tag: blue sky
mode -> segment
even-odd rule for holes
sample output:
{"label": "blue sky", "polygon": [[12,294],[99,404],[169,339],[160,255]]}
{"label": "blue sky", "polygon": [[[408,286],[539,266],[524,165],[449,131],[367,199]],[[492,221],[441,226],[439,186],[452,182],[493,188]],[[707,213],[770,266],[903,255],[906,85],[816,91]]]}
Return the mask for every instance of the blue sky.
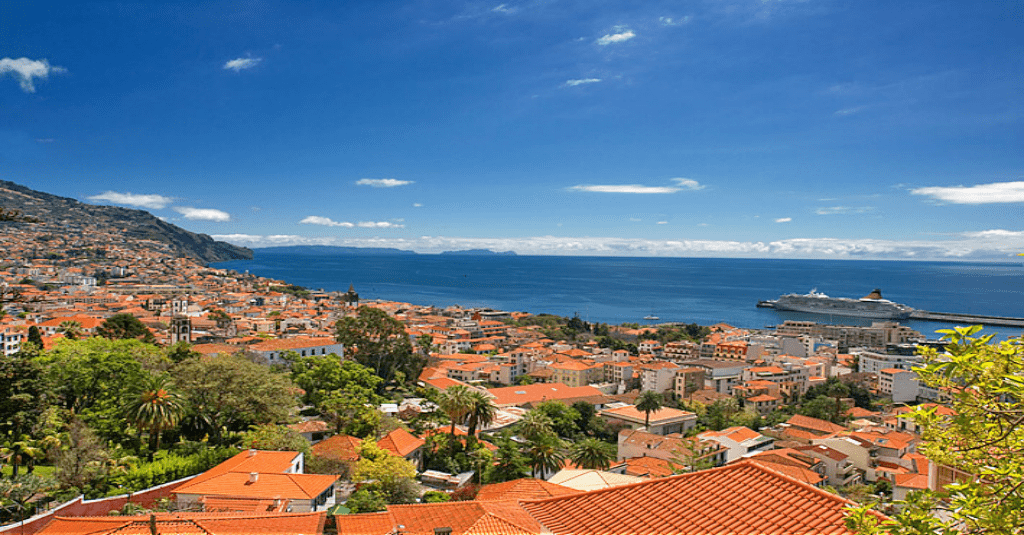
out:
{"label": "blue sky", "polygon": [[309,244],[396,247],[424,252],[481,247],[530,254],[949,259],[1007,259],[1024,250],[1024,2],[927,2],[740,0],[609,2],[496,0],[477,2],[405,1],[398,2],[76,3],[4,2],[0,11],[0,178],[81,201],[141,208],[188,229],[247,246]]}

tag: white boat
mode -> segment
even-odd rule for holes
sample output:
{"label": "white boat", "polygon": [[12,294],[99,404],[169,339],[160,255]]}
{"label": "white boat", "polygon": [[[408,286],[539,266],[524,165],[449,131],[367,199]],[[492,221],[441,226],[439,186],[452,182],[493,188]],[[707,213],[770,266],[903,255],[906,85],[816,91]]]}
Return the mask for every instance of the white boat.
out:
{"label": "white boat", "polygon": [[833,298],[814,289],[809,294],[789,294],[781,296],[776,300],[758,302],[759,307],[772,307],[778,310],[877,319],[904,320],[909,318],[914,309],[908,306],[896,303],[883,298],[880,289],[876,289],[866,296],[859,299],[845,298]]}

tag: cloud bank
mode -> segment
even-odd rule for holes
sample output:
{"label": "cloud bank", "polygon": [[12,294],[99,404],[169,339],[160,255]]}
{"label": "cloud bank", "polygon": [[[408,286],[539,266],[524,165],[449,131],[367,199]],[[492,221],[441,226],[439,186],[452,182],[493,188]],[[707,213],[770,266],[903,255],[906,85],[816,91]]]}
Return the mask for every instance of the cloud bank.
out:
{"label": "cloud bank", "polygon": [[447,250],[472,249],[511,250],[523,255],[659,257],[813,258],[834,259],[949,260],[992,260],[1013,258],[1020,250],[1024,231],[994,229],[961,233],[944,240],[924,240],[902,241],[867,239],[803,238],[764,242],[710,240],[658,240],[599,237],[568,237],[548,236],[513,238],[477,238],[430,236],[414,238],[355,238],[309,237],[294,235],[276,235],[266,236],[242,234],[215,235],[215,239],[250,247],[262,247],[280,245],[331,245],[361,247],[392,247],[424,253],[437,253]]}
{"label": "cloud bank", "polygon": [[191,207],[176,206],[172,209],[179,213],[187,219],[201,221],[225,222],[230,221],[230,214],[221,210],[213,209],[207,209]]}
{"label": "cloud bank", "polygon": [[30,93],[35,92],[34,78],[44,80],[48,77],[50,73],[61,73],[68,72],[62,67],[50,65],[47,59],[31,60],[25,57],[14,59],[7,57],[0,59],[0,75],[11,73],[17,79],[23,91]]}
{"label": "cloud bank", "polygon": [[963,186],[945,187],[925,187],[910,190],[912,194],[931,197],[937,200],[957,204],[979,204],[1024,202],[1024,181],[983,184],[967,187]]}
{"label": "cloud bank", "polygon": [[122,193],[111,191],[107,191],[100,194],[86,197],[90,201],[106,202],[118,205],[138,207],[150,209],[162,209],[169,205],[173,200],[172,198],[156,194],[135,194],[128,192]]}
{"label": "cloud bank", "polygon": [[676,186],[648,186],[636,184],[604,185],[589,185],[585,184],[572,186],[566,189],[569,191],[577,191],[597,193],[615,193],[638,194],[668,194],[675,193],[682,190],[699,190],[705,188],[697,181],[684,178],[675,178],[671,180],[675,182]]}
{"label": "cloud bank", "polygon": [[356,184],[380,188],[388,188],[402,186],[412,184],[415,182],[413,181],[401,180],[389,178],[377,179],[364,178],[357,181]]}
{"label": "cloud bank", "polygon": [[309,216],[298,222],[301,224],[309,224],[333,227],[343,227],[350,228],[356,226],[352,223],[348,222],[336,222],[327,217],[317,216]]}

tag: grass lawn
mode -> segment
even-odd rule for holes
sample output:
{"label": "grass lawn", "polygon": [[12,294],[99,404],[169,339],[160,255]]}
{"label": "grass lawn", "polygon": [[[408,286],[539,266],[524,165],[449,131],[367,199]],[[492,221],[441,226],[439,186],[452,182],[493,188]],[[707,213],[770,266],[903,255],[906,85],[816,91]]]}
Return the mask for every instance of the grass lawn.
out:
{"label": "grass lawn", "polygon": [[[33,474],[43,477],[50,477],[54,476],[55,468],[54,466],[36,465],[34,469]],[[9,465],[4,465],[2,469],[2,473],[4,477],[10,477],[13,472],[13,467]],[[25,474],[27,469],[23,466],[19,466],[19,474]]]}

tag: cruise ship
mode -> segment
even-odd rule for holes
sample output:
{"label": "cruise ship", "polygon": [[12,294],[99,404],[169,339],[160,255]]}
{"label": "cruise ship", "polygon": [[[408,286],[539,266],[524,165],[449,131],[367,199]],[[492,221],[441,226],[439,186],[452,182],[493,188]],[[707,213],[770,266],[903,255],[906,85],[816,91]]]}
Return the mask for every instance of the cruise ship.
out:
{"label": "cruise ship", "polygon": [[758,307],[768,307],[783,311],[790,311],[877,319],[898,320],[905,320],[909,318],[914,309],[908,306],[892,302],[883,298],[880,289],[876,289],[866,296],[859,299],[829,297],[815,289],[807,294],[789,294],[780,296],[777,300],[762,301],[758,303]]}

